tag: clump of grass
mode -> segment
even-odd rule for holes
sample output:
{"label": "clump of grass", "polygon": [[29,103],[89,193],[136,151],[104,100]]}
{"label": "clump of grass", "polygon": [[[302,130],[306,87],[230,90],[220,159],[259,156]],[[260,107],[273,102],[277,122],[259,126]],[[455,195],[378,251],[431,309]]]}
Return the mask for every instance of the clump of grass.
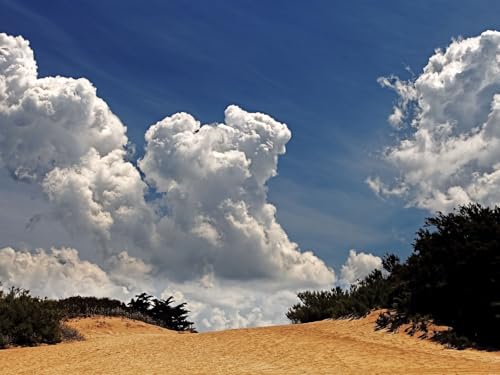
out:
{"label": "clump of grass", "polygon": [[83,335],[77,330],[75,328],[71,327],[65,323],[61,323],[61,333],[62,341],[81,341],[85,339]]}

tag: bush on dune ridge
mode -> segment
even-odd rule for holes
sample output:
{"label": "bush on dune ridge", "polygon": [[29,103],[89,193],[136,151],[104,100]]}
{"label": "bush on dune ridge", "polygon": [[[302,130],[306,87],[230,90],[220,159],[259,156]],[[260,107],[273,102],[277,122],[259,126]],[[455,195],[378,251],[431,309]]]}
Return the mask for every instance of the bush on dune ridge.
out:
{"label": "bush on dune ridge", "polygon": [[44,343],[49,344],[53,344],[61,341],[62,335],[60,324],[62,316],[55,301],[48,300],[30,296],[28,291],[21,289],[12,287],[6,294],[0,290],[0,348],[12,345],[31,346]]}
{"label": "bush on dune ridge", "polygon": [[[139,320],[173,330],[196,332],[192,323],[187,319],[189,311],[185,307],[185,302],[174,306],[172,296],[166,300],[158,299],[145,293],[138,295],[127,304],[120,301],[107,298],[86,297],[76,296],[58,300],[51,300],[31,296],[27,290],[12,287],[7,293],[0,290],[0,348],[12,346],[33,346],[41,344],[54,344],[66,340],[78,340],[83,337],[76,331],[64,323],[67,319],[100,315],[109,316],[116,316]],[[140,309],[137,301],[142,302]]]}
{"label": "bush on dune ridge", "polygon": [[165,300],[156,298],[146,293],[141,293],[130,300],[129,304],[116,300],[107,298],[85,297],[77,296],[71,297],[57,301],[58,307],[67,319],[72,318],[93,316],[97,315],[112,316],[119,316],[142,321],[169,329],[179,331],[195,331],[193,324],[195,324],[187,319],[189,312],[186,308],[186,303],[181,303],[177,305],[173,305],[173,297],[170,297]]}
{"label": "bush on dune ridge", "polygon": [[286,316],[294,323],[351,316],[359,317],[376,308],[384,308],[392,310],[380,316],[377,326],[394,330],[405,324],[410,324],[409,333],[426,330],[428,321],[451,327],[449,331],[438,333],[433,339],[444,344],[459,348],[473,346],[477,347],[500,348],[500,207],[489,208],[474,204],[461,207],[449,214],[438,213],[435,217],[427,218],[423,227],[417,232],[412,254],[403,264],[396,255],[386,255],[383,259],[384,272],[374,271],[366,278],[346,291],[336,288],[331,291],[313,292],[308,291],[297,294],[302,303],[292,306]]}
{"label": "bush on dune ridge", "polygon": [[350,290],[345,290],[339,287],[334,288],[330,291],[307,291],[298,293],[300,303],[296,304],[290,308],[286,315],[293,323],[304,323],[331,318],[352,317],[358,318],[367,314],[371,309],[376,308],[383,307],[388,299],[388,291],[386,287],[386,280],[380,270],[375,270],[358,284],[351,286]]}

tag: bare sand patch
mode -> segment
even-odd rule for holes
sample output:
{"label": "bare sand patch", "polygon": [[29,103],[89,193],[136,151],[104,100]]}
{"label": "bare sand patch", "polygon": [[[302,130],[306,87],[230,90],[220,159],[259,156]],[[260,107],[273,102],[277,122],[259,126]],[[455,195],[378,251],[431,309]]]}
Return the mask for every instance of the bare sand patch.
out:
{"label": "bare sand patch", "polygon": [[358,374],[362,375],[385,374],[487,374],[500,375],[500,353],[471,350],[459,351],[445,348],[435,343],[398,333],[392,334],[372,329],[376,315],[372,314],[365,319],[325,321],[306,324],[243,329],[195,334],[180,334],[143,323],[119,318],[90,318],[70,322],[72,326],[80,330],[88,340],[33,348],[17,348],[0,351],[0,373],[5,374]]}

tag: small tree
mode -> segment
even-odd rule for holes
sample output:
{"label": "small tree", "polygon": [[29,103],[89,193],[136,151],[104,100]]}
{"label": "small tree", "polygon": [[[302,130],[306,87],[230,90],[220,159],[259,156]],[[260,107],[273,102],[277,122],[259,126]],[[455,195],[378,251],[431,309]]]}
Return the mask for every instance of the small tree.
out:
{"label": "small tree", "polygon": [[193,325],[194,323],[187,320],[189,311],[185,308],[186,303],[172,306],[173,300],[172,296],[166,299],[166,300],[154,298],[154,297],[145,293],[141,293],[129,302],[128,307],[132,311],[141,313],[150,317],[162,327],[179,331],[185,331],[187,330],[194,331]]}
{"label": "small tree", "polygon": [[150,311],[152,307],[154,297],[146,293],[142,293],[131,299],[127,306],[132,310],[143,314],[150,315]]}

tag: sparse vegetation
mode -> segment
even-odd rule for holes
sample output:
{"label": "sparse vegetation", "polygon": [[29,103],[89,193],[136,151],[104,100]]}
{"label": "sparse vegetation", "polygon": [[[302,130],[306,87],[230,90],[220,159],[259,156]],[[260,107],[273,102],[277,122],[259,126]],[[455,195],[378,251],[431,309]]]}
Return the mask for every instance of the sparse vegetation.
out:
{"label": "sparse vegetation", "polygon": [[373,308],[383,307],[387,303],[388,295],[388,291],[386,287],[387,282],[381,271],[375,270],[368,276],[358,284],[351,286],[350,290],[344,290],[339,287],[335,288],[330,291],[307,291],[299,293],[298,296],[301,302],[291,307],[285,316],[294,323],[302,323],[315,321],[330,318],[353,317],[361,317],[365,315]]}
{"label": "sparse vegetation", "polygon": [[64,322],[63,321],[60,325],[62,338],[62,341],[80,341],[84,339],[84,336],[80,334],[80,332],[74,328],[71,327]]}
{"label": "sparse vegetation", "polygon": [[77,296],[67,298],[56,301],[59,308],[65,319],[80,318],[100,315],[105,316],[115,316],[138,320],[151,324],[161,325],[151,317],[129,307],[122,301],[106,298],[87,297]]}

